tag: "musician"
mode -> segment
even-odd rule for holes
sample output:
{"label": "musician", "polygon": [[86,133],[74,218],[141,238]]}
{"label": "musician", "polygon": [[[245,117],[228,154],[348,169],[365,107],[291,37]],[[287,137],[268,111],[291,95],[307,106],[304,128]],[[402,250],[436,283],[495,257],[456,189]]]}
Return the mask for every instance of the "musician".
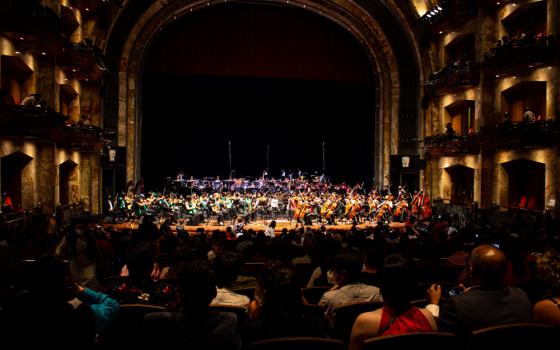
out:
{"label": "musician", "polygon": [[220,179],[218,175],[215,180],[213,182],[213,191],[216,192],[221,192],[221,191],[223,187],[222,181]]}
{"label": "musician", "polygon": [[184,173],[181,171],[177,174],[176,179],[176,180],[182,182],[184,179]]}
{"label": "musician", "polygon": [[277,196],[275,195],[270,201],[270,212],[272,213],[273,217],[276,217],[277,213],[280,212],[279,203]]}

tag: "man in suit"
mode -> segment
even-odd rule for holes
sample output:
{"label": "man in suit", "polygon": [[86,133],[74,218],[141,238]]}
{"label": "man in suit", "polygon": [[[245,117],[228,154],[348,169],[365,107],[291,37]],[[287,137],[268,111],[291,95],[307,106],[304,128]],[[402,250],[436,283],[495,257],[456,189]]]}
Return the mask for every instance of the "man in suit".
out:
{"label": "man in suit", "polygon": [[505,286],[504,279],[507,268],[507,261],[503,252],[494,245],[480,245],[473,250],[469,262],[469,274],[474,285],[465,290],[463,294],[450,298],[440,311],[438,323],[438,330],[442,331],[453,332],[461,336],[467,337],[472,331],[492,326],[522,322],[532,322],[532,305],[524,291],[518,288]]}

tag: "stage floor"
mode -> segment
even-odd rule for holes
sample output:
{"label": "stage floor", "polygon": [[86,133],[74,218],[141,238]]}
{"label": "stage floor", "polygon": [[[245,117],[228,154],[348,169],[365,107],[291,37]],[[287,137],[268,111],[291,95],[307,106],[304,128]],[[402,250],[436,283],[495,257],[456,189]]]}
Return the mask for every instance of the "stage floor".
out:
{"label": "stage floor", "polygon": [[[216,230],[225,232],[228,226],[234,227],[234,224],[230,221],[226,221],[223,226],[220,226],[218,222],[212,219],[208,224],[204,223],[196,226],[183,226],[183,230],[184,230],[190,233],[196,233],[199,228],[203,228],[207,232],[211,232]],[[244,230],[252,229],[256,232],[266,230],[272,220],[260,220],[244,225]],[[285,219],[276,219],[276,233],[278,236],[285,227],[288,230],[296,228],[296,222]],[[118,230],[129,229],[136,229],[139,223],[130,221],[128,222],[109,224],[104,224],[105,228],[113,227]],[[325,225],[326,229],[332,232],[350,231],[352,224],[340,223],[336,225]],[[397,222],[389,223],[389,227],[398,229],[404,232],[405,228],[405,223]],[[368,222],[357,225],[357,228],[361,230],[368,228],[374,228],[377,224]],[[315,223],[312,225],[305,225],[305,227],[310,227],[315,230],[317,230],[323,225],[319,223]],[[171,229],[176,233],[176,227],[174,224]],[[297,228],[302,227],[299,224]]]}

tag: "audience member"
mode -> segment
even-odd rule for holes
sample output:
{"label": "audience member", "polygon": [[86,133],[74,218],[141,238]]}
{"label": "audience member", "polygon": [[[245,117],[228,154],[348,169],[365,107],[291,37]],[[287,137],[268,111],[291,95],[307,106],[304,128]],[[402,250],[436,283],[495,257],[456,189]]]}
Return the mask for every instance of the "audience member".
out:
{"label": "audience member", "polygon": [[439,330],[453,332],[461,336],[466,337],[475,330],[491,326],[521,322],[530,322],[532,318],[532,306],[525,292],[518,288],[512,287],[506,287],[504,281],[507,268],[507,259],[502,251],[492,245],[481,245],[474,249],[469,260],[469,275],[473,285],[466,289],[463,294],[450,298],[443,306],[439,314],[438,325]]}
{"label": "audience member", "polygon": [[557,250],[552,249],[546,251],[537,261],[537,266],[540,277],[547,285],[549,289],[549,297],[538,302],[534,305],[533,312],[534,318],[536,322],[553,325],[557,327],[560,326],[560,255]]}
{"label": "audience member", "polygon": [[21,296],[10,322],[10,326],[3,339],[4,344],[16,344],[23,348],[37,347],[62,349],[79,348],[93,348],[96,334],[106,326],[117,315],[119,308],[118,303],[106,295],[67,281],[63,262],[51,255],[46,255],[39,258],[31,267],[31,273],[28,277],[29,285],[28,293]]}
{"label": "audience member", "polygon": [[211,305],[226,305],[248,307],[250,300],[247,296],[236,293],[231,290],[231,288],[238,278],[241,268],[241,259],[239,253],[232,251],[226,251],[217,256],[214,262],[214,270],[216,274],[218,287],[216,296],[212,301]]}
{"label": "audience member", "polygon": [[318,304],[324,308],[327,319],[332,320],[338,307],[358,302],[379,302],[383,300],[378,287],[369,285],[359,282],[363,264],[362,254],[357,250],[351,249],[347,249],[336,255],[333,262],[333,276],[335,285],[327,292],[322,297]]}
{"label": "audience member", "polygon": [[216,296],[216,283],[215,276],[207,261],[195,260],[189,263],[179,271],[178,290],[180,310],[174,313],[166,312],[150,313],[145,315],[143,328],[145,337],[171,343],[185,348],[198,350],[207,349],[238,350],[241,346],[241,341],[237,329],[237,316],[233,313],[210,310],[209,305]]}
{"label": "audience member", "polygon": [[278,260],[270,260],[263,268],[259,277],[255,296],[256,300],[251,303],[250,318],[247,326],[248,330],[247,336],[254,339],[301,336],[316,337],[326,337],[327,328],[322,317],[305,312],[301,289],[298,284],[295,270],[292,264],[282,262]]}
{"label": "audience member", "polygon": [[36,94],[31,94],[29,95],[21,101],[21,105],[23,106],[34,107],[38,106],[42,96],[40,93],[34,93]]}
{"label": "audience member", "polygon": [[[416,288],[416,269],[413,262],[398,254],[394,254],[386,257],[381,273],[381,291],[384,301],[384,305],[381,309],[361,314],[357,319],[352,330],[349,350],[361,350],[365,340],[373,337],[406,333],[415,332],[428,332],[437,330],[436,322],[431,311],[412,306],[410,302]],[[430,306],[437,308],[437,304],[441,295],[441,288],[433,284],[429,291]]]}

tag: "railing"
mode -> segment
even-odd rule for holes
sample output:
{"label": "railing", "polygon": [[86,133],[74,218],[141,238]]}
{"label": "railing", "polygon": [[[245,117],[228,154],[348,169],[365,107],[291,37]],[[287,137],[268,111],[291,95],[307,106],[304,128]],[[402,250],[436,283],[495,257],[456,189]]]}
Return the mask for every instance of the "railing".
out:
{"label": "railing", "polygon": [[480,130],[480,143],[482,147],[497,148],[520,148],[543,147],[549,146],[556,142],[560,133],[560,121],[550,121],[525,122],[513,123],[503,123],[494,125],[482,126]]}
{"label": "railing", "polygon": [[437,157],[461,155],[470,154],[475,155],[480,153],[480,145],[478,141],[478,134],[438,134],[424,138],[423,152],[425,156],[432,157]]}
{"label": "railing", "polygon": [[66,147],[84,150],[96,150],[100,148],[103,142],[103,130],[97,127],[91,126],[80,126],[76,125],[68,126],[65,123],[68,117],[54,111],[42,108],[21,106],[0,106],[0,136],[34,138],[54,142],[61,147]]}
{"label": "railing", "polygon": [[450,64],[449,64],[442,69],[430,75],[430,80],[425,84],[426,89],[443,93],[452,92],[462,88],[479,85],[480,77],[480,66],[476,63],[463,63],[455,62]]}
{"label": "railing", "polygon": [[518,40],[513,40],[503,43],[499,46],[484,54],[484,67],[494,73],[499,75],[503,74],[506,75],[515,74],[533,68],[548,65],[554,63],[554,57],[557,46],[557,39],[554,35],[546,36],[540,36],[528,35],[523,38]]}

